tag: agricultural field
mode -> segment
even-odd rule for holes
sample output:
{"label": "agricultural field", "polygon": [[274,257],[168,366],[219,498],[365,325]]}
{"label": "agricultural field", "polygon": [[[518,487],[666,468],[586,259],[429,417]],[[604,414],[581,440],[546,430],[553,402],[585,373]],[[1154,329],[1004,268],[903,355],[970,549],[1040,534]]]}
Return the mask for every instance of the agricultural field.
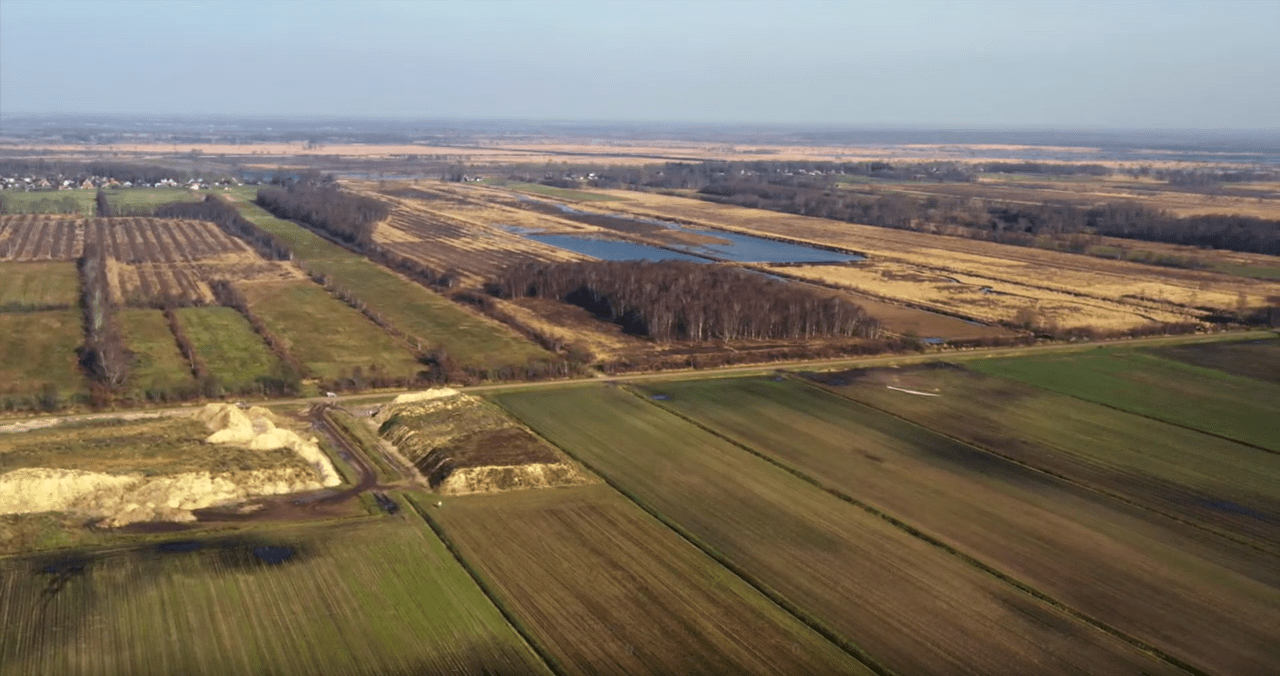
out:
{"label": "agricultural field", "polygon": [[831,391],[1013,461],[1084,486],[1126,502],[1262,546],[1280,550],[1280,482],[1280,456],[1206,434],[1105,407],[1023,383],[948,365],[872,368],[805,375]]}
{"label": "agricultural field", "polygon": [[226,307],[188,307],[175,309],[180,325],[193,344],[195,351],[213,377],[227,390],[233,392],[245,392],[261,386],[262,381],[280,377],[280,362],[244,317],[234,309]]}
{"label": "agricultural field", "polygon": [[301,276],[298,271],[284,263],[265,260],[238,239],[227,234],[211,222],[133,217],[70,220],[46,216],[0,216],[0,260],[27,261],[71,261],[83,254],[86,241],[94,243],[112,259],[111,272],[113,294],[119,302],[144,305],[160,302],[167,298],[200,304],[213,302],[208,282],[217,279],[292,279]]}
{"label": "agricultural field", "polygon": [[42,398],[48,407],[87,394],[87,384],[78,364],[77,350],[85,340],[82,317],[78,309],[67,309],[30,312],[0,313],[0,404],[10,400],[18,407],[25,407],[37,398]]}
{"label": "agricultural field", "polygon": [[[1219,541],[1160,515],[1134,507],[991,454],[916,425],[790,379],[750,378],[672,383],[647,387],[644,393],[674,411],[813,479],[824,487],[850,496],[941,540],[960,551],[1074,609],[1211,673],[1260,673],[1276,658],[1270,627],[1280,625],[1280,576],[1274,568],[1274,554],[1225,540]],[[1245,448],[1261,458],[1235,456],[1235,464],[1219,461],[1236,475],[1280,468],[1276,457]],[[1280,514],[1280,486],[1273,472],[1248,484],[1266,490],[1255,499],[1273,503],[1267,521]],[[1259,536],[1280,545],[1280,528],[1258,524]],[[892,390],[899,397],[938,399],[957,395],[923,396]],[[1230,500],[1249,488],[1219,494],[1219,499]],[[1132,453],[1152,452],[1139,446]]]}
{"label": "agricultural field", "polygon": [[[711,203],[694,199],[625,191],[603,191],[630,199],[592,204],[592,209],[646,218],[656,218],[742,233],[838,247],[866,254],[870,266],[790,266],[784,272],[850,288],[887,300],[913,303],[921,293],[932,294],[941,309],[958,309],[963,316],[1015,322],[1028,306],[1045,310],[1061,306],[1053,318],[1060,326],[1083,325],[1093,321],[1111,328],[1172,320],[1195,321],[1205,314],[1205,308],[1224,313],[1265,306],[1271,296],[1280,296],[1280,282],[1244,278],[1210,271],[1170,268],[903,230],[897,230]],[[943,281],[964,293],[945,307],[941,301],[951,294],[936,286]],[[1115,316],[1127,312],[1132,320]],[[994,293],[982,292],[988,286]]]}
{"label": "agricultural field", "polygon": [[316,284],[305,280],[277,283],[253,283],[236,285],[248,301],[252,313],[260,318],[271,331],[287,343],[289,353],[302,362],[313,377],[329,380],[350,376],[356,368],[367,371],[374,367],[393,376],[414,376],[422,367],[408,348],[398,342],[359,312],[338,300]]}
{"label": "agricultural field", "polygon": [[966,673],[1176,673],[1172,666],[1120,639],[1094,629],[1062,609],[1026,593],[870,511],[830,493],[633,394],[614,387],[581,387],[494,395],[498,403],[665,522],[679,530],[787,608],[821,626],[890,671],[903,674]]}
{"label": "agricultural field", "polygon": [[288,241],[300,265],[306,270],[327,275],[336,285],[347,289],[397,329],[423,342],[423,349],[442,348],[460,365],[482,369],[517,368],[528,363],[554,359],[552,355],[500,323],[473,312],[359,255],[346,250],[291,222],[276,219],[255,204],[240,199],[232,203],[245,217]]}
{"label": "agricultural field", "polygon": [[[10,190],[0,193],[9,214],[31,214],[61,211],[62,202],[69,200],[75,203],[78,210],[75,215],[90,217],[95,215],[97,190],[75,189],[74,190],[34,191],[27,192]],[[186,188],[163,187],[159,188],[108,188],[104,190],[113,207],[126,209],[147,206],[156,206],[178,201],[190,201],[197,194]]]}
{"label": "agricultural field", "polygon": [[77,306],[79,298],[79,281],[75,264],[70,262],[0,262],[0,312],[59,309]]}
{"label": "agricultural field", "polygon": [[72,552],[0,560],[0,674],[282,674],[545,674],[549,673],[429,530],[420,524],[399,519],[160,542],[100,553]]}
{"label": "agricultural field", "polygon": [[846,674],[871,675],[872,671],[787,613],[649,515],[606,486],[596,486],[458,498],[432,513],[466,558],[497,591],[499,598],[527,623],[529,631],[561,667],[562,674]]}
{"label": "agricultural field", "polygon": [[195,382],[190,365],[179,349],[167,319],[161,310],[149,309],[125,308],[118,313],[121,333],[127,347],[134,355],[126,387],[134,398],[151,400],[194,389]]}
{"label": "agricultural field", "polygon": [[1276,402],[1280,400],[1280,384],[1257,380],[1164,358],[1142,350],[1119,348],[1100,348],[1085,354],[974,361],[969,367],[981,373],[1015,379],[1044,389],[1175,424],[1196,429],[1274,452],[1280,452],[1280,435],[1276,434]]}
{"label": "agricultural field", "polygon": [[1237,375],[1265,380],[1269,382],[1280,384],[1280,339],[1274,338],[1246,341],[1218,342],[1200,345],[1177,346],[1153,350],[1159,356],[1198,366],[1216,369]]}

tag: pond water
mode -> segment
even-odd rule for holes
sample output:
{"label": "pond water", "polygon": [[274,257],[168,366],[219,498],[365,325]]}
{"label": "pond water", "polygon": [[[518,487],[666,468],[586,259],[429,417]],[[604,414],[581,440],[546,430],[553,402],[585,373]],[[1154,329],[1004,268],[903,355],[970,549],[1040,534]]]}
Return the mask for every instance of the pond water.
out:
{"label": "pond water", "polygon": [[524,234],[527,238],[579,253],[610,261],[643,260],[651,261],[678,260],[706,263],[709,259],[694,255],[621,240],[597,239],[568,235],[546,235]]}

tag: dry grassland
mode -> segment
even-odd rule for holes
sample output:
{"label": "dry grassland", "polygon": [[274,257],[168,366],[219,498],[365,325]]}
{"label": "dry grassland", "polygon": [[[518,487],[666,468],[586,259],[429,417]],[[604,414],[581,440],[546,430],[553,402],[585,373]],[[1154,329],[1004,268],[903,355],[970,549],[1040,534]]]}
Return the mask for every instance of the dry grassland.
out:
{"label": "dry grassland", "polygon": [[706,431],[628,393],[610,387],[577,388],[497,395],[498,403],[657,514],[736,566],[736,571],[755,580],[862,649],[895,674],[977,673],[995,675],[1074,672],[1099,674],[1178,673],[1124,642],[1094,629],[1000,581],[952,555]]}
{"label": "dry grassland", "polygon": [[76,306],[79,296],[79,283],[77,271],[73,263],[60,261],[42,262],[0,262],[0,311],[35,309],[50,309]]}
{"label": "dry grassland", "polygon": [[454,499],[434,513],[474,567],[496,586],[501,599],[528,622],[531,632],[568,674],[704,675],[737,674],[807,675],[812,674],[872,674],[870,670],[777,607],[697,549],[608,487],[596,486],[542,492]]}
{"label": "dry grassland", "polygon": [[0,313],[0,399],[7,396],[28,397],[40,395],[45,387],[52,387],[55,395],[61,398],[87,391],[87,384],[78,364],[77,349],[84,341],[84,332],[81,313],[76,309],[66,309],[34,312]]}
{"label": "dry grassland", "polygon": [[[828,487],[862,500],[934,536],[1068,605],[1212,673],[1262,673],[1278,658],[1272,628],[1280,625],[1280,576],[1272,555],[1217,538],[1007,461],[797,381],[755,378],[666,384],[648,389],[669,396],[661,405],[691,417],[802,472]],[[936,398],[965,395],[952,390]],[[899,397],[913,397],[909,393],[890,391]]]}
{"label": "dry grassland", "polygon": [[[1264,305],[1267,297],[1280,294],[1280,283],[1242,278],[1212,272],[1166,268],[910,231],[901,231],[645,193],[618,192],[633,198],[627,202],[598,202],[592,208],[648,217],[654,217],[750,234],[840,247],[867,254],[872,266],[881,265],[887,274],[848,272],[857,268],[838,269],[838,275],[856,275],[852,283],[865,284],[864,292],[902,302],[915,302],[921,291],[916,284],[901,284],[902,277],[918,277],[922,282],[951,276],[978,290],[987,285],[1006,294],[1005,301],[983,311],[987,317],[998,315],[1009,321],[1034,301],[1061,307],[1059,321],[1075,326],[1097,322],[1109,326],[1136,325],[1146,321],[1189,321],[1204,313],[1198,307],[1232,312],[1242,305],[1255,308]],[[806,268],[787,268],[787,274],[798,274]],[[817,277],[835,268],[811,272]],[[937,292],[939,301],[948,294]]]}

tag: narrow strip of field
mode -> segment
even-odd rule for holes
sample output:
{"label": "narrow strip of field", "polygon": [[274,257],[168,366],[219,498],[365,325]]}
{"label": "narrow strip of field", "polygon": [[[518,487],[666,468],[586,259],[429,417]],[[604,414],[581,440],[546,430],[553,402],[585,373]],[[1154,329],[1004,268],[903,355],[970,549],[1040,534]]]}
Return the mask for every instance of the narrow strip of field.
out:
{"label": "narrow strip of field", "polygon": [[433,513],[475,568],[495,584],[503,597],[568,674],[872,674],[870,670],[783,611],[711,559],[607,486],[593,486],[455,498]]}
{"label": "narrow strip of field", "polygon": [[1280,400],[1280,385],[1242,377],[1221,371],[1162,358],[1152,353],[1122,348],[1110,348],[1074,355],[974,361],[970,367],[979,372],[1016,379],[1046,389],[1172,423],[1197,429],[1271,450],[1280,453],[1280,434],[1276,433],[1277,404]]}
{"label": "narrow strip of field", "polygon": [[0,262],[0,312],[54,309],[73,307],[77,304],[79,284],[75,264],[70,262]]}
{"label": "narrow strip of field", "polygon": [[223,387],[232,392],[262,392],[264,381],[280,377],[280,365],[278,360],[244,317],[234,309],[226,307],[192,307],[176,309],[178,320],[209,372]]}
{"label": "narrow strip of field", "polygon": [[311,281],[300,280],[291,282],[242,284],[238,286],[247,299],[254,314],[260,317],[271,331],[287,342],[289,352],[306,366],[314,376],[324,379],[349,378],[357,367],[366,372],[373,367],[393,376],[407,377],[416,374],[421,367],[408,349],[398,343],[363,315],[335,298]]}
{"label": "narrow strip of field", "polygon": [[[1273,555],[1211,537],[1156,514],[1135,508],[793,380],[756,378],[676,383],[649,388],[662,404],[813,478],[815,482],[866,503],[944,541],[967,554],[1081,612],[1212,673],[1259,673],[1277,657],[1271,627],[1280,626],[1280,574]],[[891,392],[903,397],[933,392],[903,388]]]}
{"label": "narrow strip of field", "polygon": [[180,351],[166,318],[161,310],[129,308],[119,312],[121,333],[129,350],[135,354],[126,387],[136,397],[144,397],[150,400],[164,400],[170,395],[192,390],[196,385],[188,362]]}
{"label": "narrow strip of field", "polygon": [[1231,374],[1264,380],[1280,385],[1280,339],[1272,338],[1263,340],[1235,341],[1193,346],[1177,346],[1151,350],[1163,357],[1198,366],[1217,369]]}
{"label": "narrow strip of field", "polygon": [[79,311],[74,309],[0,314],[0,397],[14,397],[14,404],[26,407],[30,398],[41,396],[57,401],[64,401],[70,397],[82,395],[87,392],[87,384],[78,366],[77,349],[83,342],[83,328]]}
{"label": "narrow strip of field", "polygon": [[1177,673],[1170,666],[1027,595],[858,506],[822,490],[727,441],[623,391],[603,386],[496,395],[501,405],[700,544],[803,615],[862,647],[879,663],[899,674],[973,673],[977,674],[1086,673]]}
{"label": "narrow strip of field", "polygon": [[[1109,408],[1014,381],[942,364],[935,367],[874,368],[808,376],[835,392],[1010,459],[1175,518],[1274,548],[1280,548],[1280,457],[1224,439]],[[888,388],[893,387],[939,395],[927,398]]]}
{"label": "narrow strip of field", "polygon": [[233,203],[246,218],[287,241],[297,257],[306,268],[327,275],[339,286],[346,287],[399,330],[428,342],[423,348],[443,347],[458,364],[484,369],[522,366],[531,361],[554,359],[552,355],[499,323],[467,310],[439,295],[327,240],[294,223],[276,218],[251,202],[241,200]]}
{"label": "narrow strip of field", "polygon": [[110,554],[66,554],[0,561],[0,674],[130,674],[136,676],[183,674],[237,675],[388,674],[546,674],[546,670],[429,530],[396,520],[227,538],[167,543]]}

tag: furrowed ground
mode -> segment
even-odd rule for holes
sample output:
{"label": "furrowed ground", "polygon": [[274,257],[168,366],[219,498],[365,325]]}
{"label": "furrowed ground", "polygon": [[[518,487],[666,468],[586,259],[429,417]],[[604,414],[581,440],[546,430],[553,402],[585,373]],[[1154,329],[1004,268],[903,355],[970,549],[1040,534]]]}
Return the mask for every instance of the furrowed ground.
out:
{"label": "furrowed ground", "polygon": [[971,368],[983,373],[1016,379],[1048,390],[1221,436],[1280,453],[1280,435],[1276,435],[1276,402],[1280,401],[1280,384],[1233,375],[1226,372],[1162,358],[1149,352],[1123,348],[1106,348],[1079,355],[986,360],[974,362]]}
{"label": "furrowed ground", "polygon": [[[1280,576],[1274,566],[1274,555],[1218,538],[981,451],[928,430],[791,379],[750,378],[684,382],[650,386],[646,391],[671,409],[810,477],[814,482],[868,504],[946,542],[962,552],[1099,621],[1211,673],[1261,673],[1277,658],[1271,628],[1280,624]],[[1264,465],[1245,463],[1234,471],[1259,471]],[[1270,538],[1280,540],[1280,530],[1271,527]]]}
{"label": "furrowed ground", "polygon": [[1168,665],[1047,605],[875,515],[823,490],[672,414],[618,388],[580,387],[561,390],[495,395],[498,403],[662,518],[729,563],[736,572],[772,591],[777,599],[864,650],[876,661],[897,674],[973,673],[992,674],[1058,673],[1075,670],[1093,673],[1175,673]]}
{"label": "furrowed ground", "polygon": [[132,366],[126,387],[134,397],[152,398],[155,393],[192,389],[196,384],[189,364],[178,348],[174,336],[162,311],[153,309],[126,308],[119,312],[121,333],[128,348],[134,355]]}
{"label": "furrowed ground", "polygon": [[258,316],[271,331],[287,343],[289,353],[302,362],[312,376],[324,379],[347,377],[357,368],[368,370],[373,367],[393,376],[412,376],[422,368],[408,348],[398,342],[358,311],[341,302],[317,285],[306,279],[291,282],[245,284],[237,286],[245,296],[254,315]]}
{"label": "furrowed ground", "polygon": [[523,491],[510,494],[456,498],[433,513],[473,566],[496,586],[502,599],[528,624],[531,632],[568,674],[624,673],[629,674],[872,674],[869,669],[796,620],[711,559],[605,485],[564,489]]}
{"label": "furrowed ground", "polygon": [[27,263],[5,262],[0,264],[0,312],[30,310],[59,309],[77,305],[79,293],[77,271],[73,262],[35,262]]}
{"label": "furrowed ground", "polygon": [[271,531],[260,534],[162,543],[97,554],[64,553],[0,560],[0,674],[281,674],[549,674],[431,532],[410,522],[388,521]]}
{"label": "furrowed ground", "polygon": [[0,399],[28,400],[51,394],[55,402],[87,394],[87,384],[79,368],[77,350],[84,338],[81,314],[77,308],[34,312],[0,313]]}
{"label": "furrowed ground", "polygon": [[190,339],[197,354],[214,377],[228,390],[234,392],[250,391],[265,379],[278,378],[280,374],[280,363],[242,315],[232,308],[222,307],[191,307],[175,309],[180,325]]}
{"label": "furrowed ground", "polygon": [[1224,342],[1195,346],[1169,347],[1153,351],[1161,356],[1194,365],[1221,370],[1231,374],[1264,380],[1273,383],[1280,384],[1280,339],[1273,339]]}
{"label": "furrowed ground", "polygon": [[397,329],[424,341],[424,348],[442,348],[460,364],[485,369],[520,366],[532,361],[549,360],[553,356],[497,322],[467,310],[441,296],[325,239],[294,223],[276,218],[245,198],[232,202],[245,218],[288,242],[299,264],[307,270],[327,275],[339,286],[347,288],[358,298],[384,317]]}
{"label": "furrowed ground", "polygon": [[1191,430],[1109,408],[1019,382],[954,367],[869,369],[807,375],[832,391],[1010,459],[1181,520],[1197,524],[1280,550],[1280,456]]}

